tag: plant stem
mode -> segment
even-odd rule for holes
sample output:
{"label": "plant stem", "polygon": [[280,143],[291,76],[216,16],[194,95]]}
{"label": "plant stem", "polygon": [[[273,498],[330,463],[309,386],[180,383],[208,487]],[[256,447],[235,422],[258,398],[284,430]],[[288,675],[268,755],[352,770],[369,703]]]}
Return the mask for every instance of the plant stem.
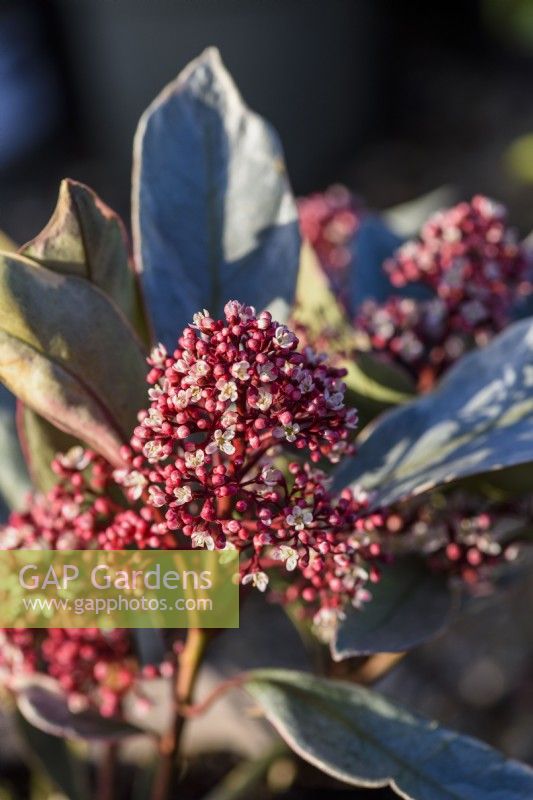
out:
{"label": "plant stem", "polygon": [[152,800],[166,800],[169,796],[172,775],[186,718],[180,711],[181,707],[191,703],[194,688],[202,658],[207,642],[207,632],[201,629],[191,628],[188,632],[187,639],[183,650],[179,657],[176,678],[173,717],[169,730],[161,737],[159,747],[160,758],[154,781],[152,793]]}
{"label": "plant stem", "polygon": [[382,678],[400,662],[406,656],[404,651],[399,653],[378,653],[368,658],[366,662],[359,667],[351,679],[357,683],[365,685],[370,685],[376,682]]}
{"label": "plant stem", "polygon": [[118,746],[114,741],[104,745],[104,751],[99,765],[96,796],[97,800],[113,800],[118,750]]}

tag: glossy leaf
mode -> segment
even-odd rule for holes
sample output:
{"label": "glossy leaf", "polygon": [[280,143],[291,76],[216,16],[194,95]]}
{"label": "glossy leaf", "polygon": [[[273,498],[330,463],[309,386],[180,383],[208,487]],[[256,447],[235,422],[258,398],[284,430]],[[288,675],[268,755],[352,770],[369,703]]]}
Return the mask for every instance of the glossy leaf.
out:
{"label": "glossy leaf", "polygon": [[505,759],[501,754],[477,740],[440,727],[436,723],[414,716],[376,693],[355,684],[323,679],[303,673],[278,670],[260,670],[250,673],[246,688],[259,703],[270,721],[285,741],[296,753],[319,769],[340,780],[359,787],[376,788],[388,785],[401,797],[415,800],[525,800],[533,795],[533,770],[517,762]]}
{"label": "glossy leaf", "polygon": [[40,234],[20,249],[20,253],[47,268],[60,274],[77,276],[88,280],[109,296],[134,327],[143,341],[148,341],[146,323],[143,311],[138,278],[134,272],[130,257],[127,236],[121,220],[91,189],[76,181],[65,179],[61,183],[56,207],[49,222]]}
{"label": "glossy leaf", "polygon": [[69,709],[67,700],[53,679],[43,675],[35,675],[19,680],[15,686],[17,704],[20,712],[29,723],[44,732],[58,737],[91,740],[109,741],[143,733],[141,729],[125,721],[103,717],[94,710],[86,710],[76,713]]}
{"label": "glossy leaf", "polygon": [[[50,221],[39,235],[20,249],[20,253],[46,268],[63,275],[73,275],[88,280],[107,294],[135,328],[144,343],[149,340],[138,278],[133,269],[126,232],[120,219],[90,188],[68,178],[61,183],[56,207]],[[49,466],[56,453],[66,451],[77,442],[29,408],[25,407],[19,410],[18,427],[25,455],[34,484],[42,491],[49,489],[57,479]]]}
{"label": "glossy leaf", "polygon": [[319,333],[328,327],[335,330],[347,328],[349,324],[344,311],[331,289],[329,282],[320,264],[317,256],[312,246],[308,241],[304,241],[301,249],[298,276],[296,290],[296,300],[292,317],[296,322],[306,326],[314,333]]}
{"label": "glossy leaf", "polygon": [[125,318],[101,291],[82,278],[56,274],[21,256],[0,257],[0,378],[17,397],[62,430],[79,438],[114,463],[120,463],[118,448],[127,439],[136,421],[136,414],[145,402],[145,362],[141,346]]}
{"label": "glossy leaf", "polygon": [[485,347],[467,354],[447,374],[435,392],[428,394],[382,416],[368,428],[360,439],[357,457],[348,460],[336,473],[334,483],[337,490],[349,484],[357,484],[373,492],[373,505],[383,507],[458,479],[533,461],[533,321],[523,320],[512,325]]}
{"label": "glossy leaf", "polygon": [[17,414],[17,428],[19,438],[33,485],[42,492],[46,492],[57,483],[57,476],[51,468],[52,461],[58,453],[64,453],[81,442],[77,439],[66,433],[35,412],[30,408],[20,403]]}
{"label": "glossy leaf", "polygon": [[385,652],[402,652],[418,645],[440,632],[449,621],[453,606],[453,597],[448,587],[446,576],[436,574],[429,571],[421,559],[413,557],[400,559],[389,567],[384,569],[381,580],[371,589],[372,600],[360,610],[349,609],[344,620],[340,622],[332,647],[333,658],[338,661],[354,656]]}
{"label": "glossy leaf", "polygon": [[217,50],[212,47],[197,57],[154,101],[141,118],[135,139],[133,186],[133,227],[135,259],[140,266],[157,336],[173,349],[178,335],[196,311],[205,307],[215,316],[220,316],[227,299],[236,299],[261,309],[270,306],[278,319],[287,313],[294,299],[300,244],[296,209],[288,181],[281,147],[275,130],[246,107]]}

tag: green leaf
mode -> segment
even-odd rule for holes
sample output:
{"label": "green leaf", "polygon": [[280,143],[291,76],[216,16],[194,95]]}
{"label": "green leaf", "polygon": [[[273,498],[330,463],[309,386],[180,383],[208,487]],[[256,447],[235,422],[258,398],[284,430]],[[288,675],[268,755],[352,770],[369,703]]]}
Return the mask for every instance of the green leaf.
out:
{"label": "green leaf", "polygon": [[319,262],[316,254],[312,246],[308,241],[304,241],[301,249],[298,276],[296,288],[296,301],[292,317],[296,322],[306,326],[314,333],[320,333],[324,328],[329,327],[335,330],[340,329],[344,331],[349,327],[344,311],[331,290],[328,280]]}
{"label": "green leaf", "polygon": [[60,429],[82,440],[115,464],[120,464],[119,446],[128,440],[139,410],[145,403],[145,362],[141,345],[125,318],[102,292],[83,278],[56,274],[21,256],[2,255],[0,259],[0,378],[17,397]]}
{"label": "green leaf", "polygon": [[103,717],[94,710],[90,709],[74,713],[69,709],[67,699],[53,679],[43,675],[34,675],[20,679],[14,687],[19,711],[30,724],[45,733],[67,739],[78,739],[98,741],[112,741],[125,737],[144,733],[140,728],[120,719]]}
{"label": "green leaf", "polygon": [[384,652],[402,652],[418,645],[440,632],[449,621],[454,605],[454,599],[449,589],[446,577],[429,571],[423,560],[416,557],[406,557],[384,569],[381,579],[371,590],[372,600],[360,610],[350,609],[344,620],[340,622],[332,647],[333,658],[338,661],[355,656]]}
{"label": "green leaf", "polygon": [[[60,274],[77,276],[85,279],[99,288],[112,300],[133,326],[144,343],[150,342],[138,279],[130,257],[126,232],[120,219],[90,188],[68,178],[61,182],[56,208],[48,224],[38,236],[21,248],[19,252],[44,267]],[[50,467],[51,461],[56,454],[67,450],[78,442],[25,406],[20,409],[18,417],[19,432],[33,482],[42,491],[48,490],[57,479]]]}
{"label": "green leaf", "polygon": [[20,249],[20,254],[57,273],[84,278],[102,290],[116,305],[130,322],[144,342],[148,344],[149,340],[138,280],[130,256],[127,235],[121,219],[90,189],[77,181],[66,179],[61,182],[57,204],[50,221],[40,234]]}
{"label": "green leaf", "polygon": [[73,754],[66,741],[60,739],[42,731],[30,724],[20,712],[17,716],[17,727],[24,743],[35,758],[39,766],[69,800],[86,800],[90,795],[83,774],[84,765]]}
{"label": "green leaf", "polygon": [[255,306],[258,311],[268,306],[278,319],[287,314],[294,300],[300,245],[297,211],[288,180],[281,146],[276,133],[265,121],[246,107],[216,48],[209,48],[190,64],[156,98],[140,119],[134,146],[132,222],[136,264],[140,266],[157,336],[173,350],[178,336],[195,312],[205,307],[216,317],[221,315],[226,300],[235,299]]}
{"label": "green leaf", "polygon": [[296,753],[319,769],[340,780],[359,787],[376,788],[388,785],[401,797],[416,800],[524,800],[533,796],[533,769],[514,761],[507,760],[495,750],[474,739],[440,727],[436,723],[414,716],[376,693],[357,685],[322,679],[303,673],[280,670],[258,670],[249,674],[246,688],[259,703],[270,721],[285,741]]}
{"label": "green leaf", "polygon": [[42,492],[48,492],[57,482],[57,475],[51,470],[51,463],[57,454],[67,452],[73,447],[80,443],[79,440],[59,429],[28,407],[21,403],[18,410],[17,423],[19,437],[32,482]]}
{"label": "green leaf", "polygon": [[359,397],[373,401],[383,407],[405,403],[413,398],[415,394],[415,387],[410,377],[403,371],[392,365],[388,365],[370,353],[358,351],[352,361],[344,360],[343,365],[348,371],[345,381],[348,389],[354,394],[356,399]]}
{"label": "green leaf", "polygon": [[523,320],[512,325],[485,347],[465,355],[446,375],[436,390],[380,417],[360,436],[357,457],[348,460],[335,474],[334,485],[337,490],[349,484],[356,484],[373,493],[373,507],[383,507],[456,480],[533,461],[533,321]]}

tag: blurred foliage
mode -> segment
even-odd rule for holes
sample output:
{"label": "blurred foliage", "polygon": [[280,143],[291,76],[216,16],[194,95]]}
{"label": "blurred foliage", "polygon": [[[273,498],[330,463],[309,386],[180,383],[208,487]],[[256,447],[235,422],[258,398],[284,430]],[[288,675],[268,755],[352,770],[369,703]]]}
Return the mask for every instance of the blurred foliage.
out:
{"label": "blurred foliage", "polygon": [[533,0],[483,0],[481,5],[483,17],[490,32],[510,45],[514,46],[528,53],[533,53]]}

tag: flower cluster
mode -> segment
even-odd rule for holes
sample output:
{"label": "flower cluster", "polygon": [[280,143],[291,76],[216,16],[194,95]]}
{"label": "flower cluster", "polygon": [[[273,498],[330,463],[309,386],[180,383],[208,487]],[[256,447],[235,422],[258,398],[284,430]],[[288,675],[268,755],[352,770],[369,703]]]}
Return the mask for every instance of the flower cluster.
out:
{"label": "flower cluster", "polygon": [[343,289],[346,273],[353,259],[351,244],[360,224],[362,211],[351,192],[343,185],[333,185],[323,193],[315,193],[298,201],[301,235],[311,243],[320,261],[334,288],[339,291]]}
{"label": "flower cluster", "polygon": [[409,285],[422,285],[432,294],[429,298],[418,300],[394,297],[382,304],[369,301],[363,305],[355,321],[355,328],[367,335],[370,348],[407,369],[417,381],[421,389],[429,389],[438,376],[469,348],[485,344],[511,321],[514,307],[518,299],[528,291],[528,265],[525,253],[507,226],[504,209],[483,196],[476,196],[469,202],[463,202],[448,210],[439,212],[430,218],[423,227],[418,240],[407,242],[383,265],[393,285],[401,289]]}
{"label": "flower cluster", "polygon": [[383,514],[382,533],[389,544],[389,549],[411,550],[423,554],[432,569],[458,577],[465,583],[473,587],[489,586],[495,567],[515,560],[519,552],[520,543],[525,529],[531,519],[531,503],[491,502],[484,497],[459,491],[444,495],[434,495],[431,499],[416,500],[389,510]]}
{"label": "flower cluster", "polygon": [[142,495],[148,506],[156,511],[160,519],[150,527],[149,546],[160,546],[157,540],[172,531],[182,531],[194,547],[250,549],[252,553],[244,579],[263,584],[258,563],[265,546],[292,541],[295,535],[305,538],[305,529],[311,524],[311,512],[295,480],[292,487],[273,461],[284,445],[296,452],[305,450],[313,463],[325,458],[334,463],[351,450],[350,433],[358,421],[355,411],[344,408],[344,371],[329,367],[323,358],[308,349],[297,352],[298,339],[288,328],[275,322],[267,311],[256,316],[253,309],[232,301],[225,306],[225,320],[214,321],[206,311],[195,315],[193,325],[185,329],[174,354],[169,356],[161,345],[154,350],[150,358],[151,408],[142,413],[130,445],[131,470],[115,473],[132,499]]}
{"label": "flower cluster", "polygon": [[[157,674],[170,668],[169,664],[141,668],[129,632],[124,630],[104,632],[97,629],[0,629],[0,673],[7,684],[24,674],[38,671],[55,679],[63,689],[73,710],[80,710],[92,704],[106,717],[118,714],[124,694],[131,691],[140,703],[146,702],[136,683],[137,678]],[[129,520],[131,529],[144,527],[144,520],[132,510],[125,509],[112,499],[112,487],[120,492],[112,477],[113,468],[102,458],[80,447],[76,447],[64,455],[58,455],[53,465],[59,481],[45,496],[39,495],[32,498],[27,511],[12,513],[4,526],[0,528],[0,549],[86,549],[108,546],[113,532],[124,528],[124,519]],[[119,538],[112,539],[120,548],[129,544],[136,536],[129,534],[124,541]]]}

